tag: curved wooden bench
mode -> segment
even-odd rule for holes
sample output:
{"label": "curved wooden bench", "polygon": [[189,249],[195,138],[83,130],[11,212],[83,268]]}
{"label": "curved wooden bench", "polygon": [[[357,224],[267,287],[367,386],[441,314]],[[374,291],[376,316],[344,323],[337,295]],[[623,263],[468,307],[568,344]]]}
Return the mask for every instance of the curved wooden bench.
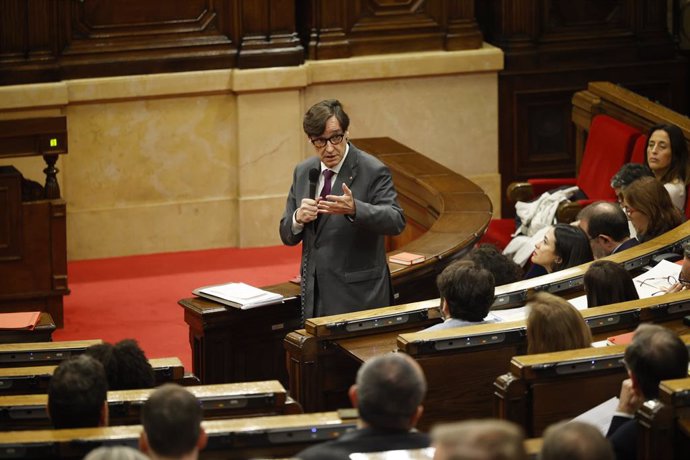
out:
{"label": "curved wooden bench", "polygon": [[[402,304],[437,297],[435,278],[449,262],[464,255],[486,230],[492,214],[492,205],[487,195],[476,184],[438,163],[389,138],[353,139],[355,145],[379,158],[390,168],[407,221],[407,228],[402,234],[387,240],[389,254],[405,251],[422,254],[427,258],[423,263],[410,266],[389,263],[397,303]],[[187,298],[179,301],[185,312],[185,321],[189,324],[193,361],[193,371],[205,384],[254,380],[278,379],[287,384],[285,358],[282,342],[287,333],[300,327],[300,310],[299,285],[291,283],[283,283],[265,288],[283,294],[286,298],[284,303],[254,309],[239,311],[202,298]]]}
{"label": "curved wooden bench", "polygon": [[[578,293],[582,295],[584,275],[591,263],[587,263],[578,266],[530,279],[497,287],[496,292],[496,298],[492,309],[498,309],[511,308],[523,305],[530,291],[545,291],[562,295]],[[608,256],[600,260],[610,260],[620,264],[628,271],[635,271],[649,264],[655,256],[669,252],[682,253],[682,245],[686,242],[690,242],[690,221],[687,221],[676,228],[654,239],[613,255]]]}
{"label": "curved wooden bench", "polygon": [[[249,458],[288,458],[313,444],[333,439],[347,431],[356,428],[357,418],[355,411],[346,411],[307,414],[283,415],[238,419],[203,421],[202,425],[208,437],[208,443],[202,454],[202,458],[244,459]],[[81,459],[91,450],[102,445],[124,445],[137,448],[142,426],[137,425],[53,430],[18,431],[0,433],[0,457],[4,459],[43,459],[48,458],[71,459]]]}

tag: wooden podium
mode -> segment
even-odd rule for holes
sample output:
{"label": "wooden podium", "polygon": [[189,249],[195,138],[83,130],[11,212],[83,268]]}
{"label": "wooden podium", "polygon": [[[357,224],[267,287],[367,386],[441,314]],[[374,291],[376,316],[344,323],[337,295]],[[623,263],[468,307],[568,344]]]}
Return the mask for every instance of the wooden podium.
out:
{"label": "wooden podium", "polygon": [[63,327],[63,296],[69,293],[67,282],[66,229],[66,203],[61,198],[56,175],[58,171],[55,167],[58,155],[67,153],[67,133],[66,116],[43,118],[7,120],[0,121],[0,158],[9,158],[42,155],[47,165],[45,169],[46,181],[42,191],[37,183],[33,194],[28,193],[20,173],[12,166],[0,167],[0,312],[26,311],[45,311],[50,313],[57,327]]}
{"label": "wooden podium", "polygon": [[[403,234],[387,239],[387,251],[403,250],[425,255],[427,259],[422,263],[410,266],[389,263],[397,305],[438,297],[434,279],[449,262],[464,255],[486,230],[492,214],[492,204],[481,188],[467,179],[434,161],[389,138],[370,138],[352,140],[357,147],[377,157],[389,167],[407,220],[407,226]],[[179,303],[185,309],[185,319],[190,329],[190,343],[192,347],[193,371],[204,384],[273,379],[278,379],[287,386],[286,366],[283,339],[290,332],[301,327],[299,320],[300,305],[299,286],[289,283],[264,288],[283,294],[286,298],[284,303],[247,310],[239,310],[199,298],[182,299]]]}

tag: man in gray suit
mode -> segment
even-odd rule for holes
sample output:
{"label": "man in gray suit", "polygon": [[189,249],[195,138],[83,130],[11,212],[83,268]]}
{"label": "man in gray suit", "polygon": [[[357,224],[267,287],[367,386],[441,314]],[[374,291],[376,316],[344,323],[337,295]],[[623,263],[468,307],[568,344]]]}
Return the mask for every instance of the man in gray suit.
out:
{"label": "man in gray suit", "polygon": [[324,100],[311,107],[304,116],[303,128],[316,151],[316,155],[298,164],[293,173],[293,181],[280,224],[280,237],[286,245],[295,245],[302,241],[301,288],[304,319],[390,305],[392,301],[392,287],[386,257],[384,236],[401,234],[405,226],[405,219],[388,168],[376,158],[360,150],[348,141],[349,118],[338,100]]}

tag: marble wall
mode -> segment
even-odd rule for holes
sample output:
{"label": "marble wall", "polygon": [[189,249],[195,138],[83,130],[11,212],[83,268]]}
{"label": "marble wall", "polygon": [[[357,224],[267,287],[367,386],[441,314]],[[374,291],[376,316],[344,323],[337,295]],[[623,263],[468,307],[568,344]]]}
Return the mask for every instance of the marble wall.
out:
{"label": "marble wall", "polygon": [[[64,81],[57,83],[0,87],[0,119],[56,114],[67,114],[69,153],[58,160],[59,180],[68,211],[68,256],[70,260],[229,246],[249,247],[280,244],[277,229],[295,164],[314,152],[301,129],[302,114],[311,104],[325,98],[340,98],[351,118],[350,136],[357,137],[389,136],[425,154],[478,183],[489,193],[499,214],[498,135],[498,73],[503,67],[503,54],[487,44],[480,50],[453,52],[433,52],[351,58],[346,60],[310,61],[299,67],[240,70],[225,70]],[[2,161],[16,166],[25,176],[43,183],[43,160],[32,158]]]}

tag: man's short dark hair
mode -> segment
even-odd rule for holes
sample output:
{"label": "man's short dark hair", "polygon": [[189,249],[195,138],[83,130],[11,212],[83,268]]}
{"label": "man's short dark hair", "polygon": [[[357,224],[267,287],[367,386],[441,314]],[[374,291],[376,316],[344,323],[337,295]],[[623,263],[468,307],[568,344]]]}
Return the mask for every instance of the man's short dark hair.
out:
{"label": "man's short dark hair", "polygon": [[52,423],[56,429],[69,428],[96,427],[100,425],[104,404],[107,399],[107,382],[104,369],[101,363],[89,356],[81,355],[64,361],[56,368],[50,380],[48,391],[48,407]]}
{"label": "man's short dark hair", "polygon": [[496,246],[487,243],[483,243],[471,250],[465,258],[474,262],[476,266],[488,270],[494,277],[494,281],[496,286],[517,282],[522,280],[523,276],[523,271],[521,267],[510,258],[502,254]]}
{"label": "man's short dark hair", "polygon": [[687,377],[688,367],[688,351],[686,346],[674,332],[659,325],[643,324],[636,331],[631,342],[627,347],[624,354],[624,359],[628,369],[635,377],[645,398],[652,399],[658,397],[658,388],[660,381],[670,379]]}
{"label": "man's short dark hair", "polygon": [[621,188],[626,187],[636,180],[642,177],[653,177],[653,173],[646,165],[635,163],[625,163],[612,178],[610,184],[612,188]]}
{"label": "man's short dark hair", "polygon": [[201,424],[203,417],[201,405],[194,395],[179,385],[173,384],[165,384],[154,391],[145,403],[142,410],[142,423],[150,449],[158,455],[166,457],[179,457],[189,453],[197,446],[201,431]]}
{"label": "man's short dark hair", "polygon": [[303,129],[306,134],[311,137],[319,136],[324,132],[327,121],[333,116],[335,116],[344,132],[348,130],[350,121],[349,117],[338,100],[333,99],[325,100],[313,105],[305,114],[303,121]]}
{"label": "man's short dark hair", "polygon": [[570,422],[560,422],[547,428],[544,433],[542,449],[539,458],[543,460],[614,460],[615,456],[611,445],[598,429],[586,423],[574,421]]}
{"label": "man's short dark hair", "polygon": [[476,266],[471,260],[461,260],[448,265],[437,278],[437,286],[441,298],[447,302],[451,316],[457,319],[474,322],[482,321],[487,315],[494,300],[495,288],[494,276],[487,270]]}
{"label": "man's short dark hair", "polygon": [[608,236],[617,242],[622,242],[630,237],[629,227],[627,217],[618,204],[607,202],[597,202],[586,207],[591,209],[588,220],[588,233],[590,238],[595,238],[603,234]]}
{"label": "man's short dark hair", "polygon": [[356,380],[357,404],[360,418],[374,428],[393,430],[411,430],[410,422],[425,397],[427,386],[425,377],[418,365],[408,356],[402,353],[388,353],[365,362],[359,369]]}
{"label": "man's short dark hair", "polygon": [[155,377],[153,369],[143,351],[134,339],[125,339],[113,345],[108,343],[99,344],[88,347],[84,353],[95,358],[103,364],[108,381],[109,390],[122,390],[152,388],[155,384]]}

